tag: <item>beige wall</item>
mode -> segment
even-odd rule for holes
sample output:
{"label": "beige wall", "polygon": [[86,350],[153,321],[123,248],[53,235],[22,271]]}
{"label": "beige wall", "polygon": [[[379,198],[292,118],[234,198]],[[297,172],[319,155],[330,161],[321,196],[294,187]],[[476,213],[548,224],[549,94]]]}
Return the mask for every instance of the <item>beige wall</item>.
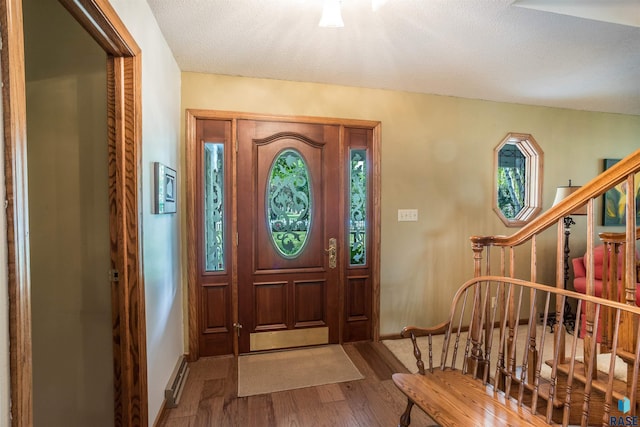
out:
{"label": "beige wall", "polygon": [[[29,82],[27,88],[29,148],[29,187],[34,393],[34,421],[36,425],[64,426],[74,423],[108,426],[113,424],[113,361],[109,269],[109,242],[106,127],[103,120],[90,120],[94,112],[101,118],[106,114],[104,84],[105,72],[88,76],[61,78]],[[91,90],[94,100],[84,98]],[[77,125],[84,122],[84,133]]]}
{"label": "beige wall", "polygon": [[113,425],[113,362],[110,282],[107,274],[110,266],[106,107],[106,56],[100,47],[92,40],[59,3],[51,0],[46,2],[24,1],[26,43],[28,166],[33,365],[34,425],[53,426],[83,425],[106,426]]}
{"label": "beige wall", "polygon": [[[640,117],[577,111],[400,92],[328,85],[235,77],[184,72],[182,76],[182,108],[210,109],[286,115],[299,115],[378,120],[382,123],[381,335],[396,334],[407,324],[429,325],[445,318],[453,294],[459,285],[473,274],[469,236],[480,234],[508,234],[515,230],[506,228],[492,210],[493,150],[508,132],[531,133],[544,151],[544,210],[551,206],[557,185],[566,185],[570,178],[574,184],[584,184],[601,171],[603,158],[623,157],[639,147]],[[553,257],[555,230],[550,230],[541,239],[539,251],[546,257]],[[419,222],[397,223],[397,209],[414,208],[419,210]],[[581,218],[573,233],[576,254],[584,250]],[[542,281],[554,281],[555,268],[543,267],[539,273]]]}

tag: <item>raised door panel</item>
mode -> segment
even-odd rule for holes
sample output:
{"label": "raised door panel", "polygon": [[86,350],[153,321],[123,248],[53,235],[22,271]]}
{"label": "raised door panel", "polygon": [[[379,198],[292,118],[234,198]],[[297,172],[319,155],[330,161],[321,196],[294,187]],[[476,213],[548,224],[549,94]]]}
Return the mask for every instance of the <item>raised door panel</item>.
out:
{"label": "raised door panel", "polygon": [[344,253],[345,271],[345,295],[343,333],[343,341],[357,341],[372,339],[372,305],[373,295],[372,270],[372,234],[370,225],[372,221],[373,204],[372,191],[373,176],[372,171],[372,155],[373,133],[372,129],[364,128],[345,128],[345,145],[349,148],[345,151],[346,175],[345,179],[348,184],[348,200],[345,213],[348,226],[344,243],[347,249]]}
{"label": "raised door panel", "polygon": [[[239,255],[238,272],[239,314],[243,327],[239,342],[240,352],[334,342],[338,342],[340,266],[331,266],[326,248],[330,238],[338,238],[342,216],[339,165],[340,126],[281,122],[277,123],[239,120],[238,125],[238,251]],[[261,284],[280,283],[277,292],[273,286],[268,290]]]}
{"label": "raised door panel", "polygon": [[190,220],[196,222],[195,254],[197,260],[195,273],[199,312],[198,320],[200,355],[205,356],[228,354],[233,352],[233,315],[231,307],[232,301],[232,260],[230,248],[231,222],[232,212],[230,203],[232,191],[231,156],[232,152],[231,135],[232,123],[228,120],[197,120],[196,125],[195,156],[197,165],[194,171],[189,171],[194,177],[196,193],[196,211],[188,213]]}

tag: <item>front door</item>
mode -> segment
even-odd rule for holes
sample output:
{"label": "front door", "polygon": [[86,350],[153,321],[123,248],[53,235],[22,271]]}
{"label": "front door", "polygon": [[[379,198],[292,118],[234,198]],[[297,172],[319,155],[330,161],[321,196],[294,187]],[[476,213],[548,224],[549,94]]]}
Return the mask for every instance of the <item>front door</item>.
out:
{"label": "front door", "polygon": [[189,354],[195,360],[199,357],[321,344],[377,339],[379,312],[379,136],[379,122],[301,117],[284,117],[198,110],[187,110],[186,186],[189,294]]}
{"label": "front door", "polygon": [[343,194],[340,163],[340,126],[334,125],[238,120],[238,159],[237,187],[238,195],[238,271],[239,323],[242,327],[238,342],[240,354],[253,351],[339,342],[339,287],[341,266],[340,227],[344,223]]}

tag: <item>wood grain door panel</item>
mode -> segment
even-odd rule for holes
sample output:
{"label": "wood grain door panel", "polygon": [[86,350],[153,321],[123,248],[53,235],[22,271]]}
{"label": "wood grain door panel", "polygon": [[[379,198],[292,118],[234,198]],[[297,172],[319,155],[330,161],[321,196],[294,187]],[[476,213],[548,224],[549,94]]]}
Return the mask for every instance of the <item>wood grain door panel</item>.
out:
{"label": "wood grain door panel", "polygon": [[[188,266],[189,288],[189,347],[194,357],[217,355],[319,344],[372,339],[378,324],[379,271],[379,198],[374,196],[379,188],[379,165],[375,162],[377,122],[257,115],[240,113],[188,110],[187,137]],[[269,177],[276,158],[286,150],[292,150],[303,159],[308,172],[309,190],[312,199],[311,220],[306,243],[298,253],[286,255],[272,240],[273,218],[269,216],[274,208],[267,205]],[[223,144],[225,169],[224,198],[224,268],[209,272],[205,267],[204,188],[204,148],[207,143]],[[356,208],[365,211],[366,233],[352,229],[350,179],[352,150],[366,159],[366,205]],[[337,240],[336,268],[330,268],[326,250],[332,237]],[[354,261],[352,244],[356,233],[367,254],[360,253],[358,259],[366,262]],[[360,184],[358,198],[364,193]]]}
{"label": "wood grain door panel", "polygon": [[221,270],[212,269],[206,267],[205,234],[205,203],[204,199],[205,171],[204,151],[206,144],[223,144],[224,185],[222,189],[224,202],[223,215],[223,224],[224,247],[229,248],[231,244],[231,235],[232,213],[230,199],[232,184],[231,163],[232,143],[232,122],[228,120],[197,120],[195,147],[196,153],[195,182],[198,195],[195,202],[196,212],[190,212],[191,220],[195,222],[196,234],[195,239],[197,263],[195,276],[197,281],[199,343],[201,355],[220,355],[233,353],[233,346],[232,277],[233,260],[228,250],[225,253]]}
{"label": "wood grain door panel", "polygon": [[[347,341],[359,341],[372,339],[374,287],[373,280],[374,276],[372,243],[374,239],[373,227],[368,226],[365,241],[366,250],[364,254],[364,262],[352,264],[350,260],[349,249],[345,250],[344,309],[344,321],[342,327],[342,340]],[[344,131],[345,146],[349,148],[345,150],[345,161],[348,165],[350,161],[350,150],[355,150],[364,154],[368,165],[366,173],[366,201],[364,209],[367,223],[371,223],[372,213],[374,212],[373,201],[373,159],[372,151],[373,135],[372,129],[347,127]],[[346,232],[344,242],[345,248],[349,248],[349,240],[350,232]],[[350,202],[346,207],[345,216],[350,219]],[[347,175],[349,174],[349,167],[345,168]]]}
{"label": "wood grain door panel", "polygon": [[[315,269],[322,269],[325,263],[323,235],[326,235],[322,218],[323,213],[322,208],[325,204],[322,168],[323,162],[324,147],[307,138],[303,138],[300,134],[278,132],[277,139],[267,138],[254,140],[252,154],[254,160],[251,167],[255,169],[255,197],[251,202],[255,214],[254,225],[256,257],[255,273],[265,273],[277,270],[283,271],[296,269],[300,272]],[[266,222],[267,214],[266,210],[267,188],[267,183],[273,160],[278,154],[291,147],[295,147],[304,158],[308,166],[311,179],[312,209],[312,223],[310,233],[306,247],[298,257],[291,259],[284,258],[279,254],[272,241]],[[244,209],[246,198],[240,197],[242,209]],[[249,173],[242,170],[241,173]]]}
{"label": "wood grain door panel", "polygon": [[[339,342],[339,290],[340,268],[329,268],[326,247],[330,238],[337,238],[340,231],[342,194],[339,175],[340,126],[330,125],[240,120],[238,124],[238,268],[239,316],[243,329],[239,341],[240,353],[251,351],[251,334],[319,328],[328,328],[328,342]],[[286,150],[294,150],[304,159],[308,173],[310,193],[310,223],[306,243],[297,256],[284,256],[273,241],[268,220],[268,184],[274,160]]]}
{"label": "wood grain door panel", "polygon": [[253,283],[253,287],[254,305],[253,310],[255,314],[254,323],[255,321],[255,331],[265,331],[283,329],[287,329],[288,320],[287,305],[287,301],[288,281],[270,282]]}

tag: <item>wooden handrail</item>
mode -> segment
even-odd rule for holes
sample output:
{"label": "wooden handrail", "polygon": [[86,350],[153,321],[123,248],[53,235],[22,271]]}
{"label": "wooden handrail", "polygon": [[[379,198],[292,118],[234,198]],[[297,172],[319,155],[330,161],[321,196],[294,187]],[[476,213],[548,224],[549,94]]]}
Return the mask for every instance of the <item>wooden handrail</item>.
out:
{"label": "wooden handrail", "polygon": [[[531,281],[536,281],[536,268],[538,260],[536,253],[536,236],[551,227],[557,224],[556,288],[566,288],[567,276],[567,219],[572,213],[586,205],[587,209],[587,247],[585,259],[586,273],[586,296],[595,295],[596,291],[593,250],[595,246],[595,200],[617,185],[624,182],[631,190],[626,193],[626,217],[625,231],[621,233],[604,232],[599,235],[605,244],[611,244],[624,247],[623,277],[619,280],[617,270],[613,269],[615,277],[606,286],[615,288],[616,293],[609,289],[603,293],[602,297],[617,298],[618,281],[623,284],[624,302],[631,306],[635,306],[636,278],[639,267],[636,262],[636,248],[634,242],[640,237],[640,228],[636,226],[635,174],[640,172],[640,150],[636,150],[596,177],[556,205],[552,207],[510,236],[498,235],[472,236],[471,240],[474,259],[474,276],[489,275],[491,270],[489,247],[495,246],[500,248],[500,275],[515,278],[515,248],[527,242],[532,242],[530,259],[531,271]],[[627,350],[635,348],[635,338],[636,326],[627,319],[621,328],[621,348]],[[596,323],[596,315],[593,304],[587,304],[584,315],[585,329],[591,331]],[[602,323],[607,329],[607,336],[603,341],[605,348],[611,337],[609,331],[612,321],[606,313],[602,313],[605,319]],[[551,322],[559,322],[564,311],[562,306],[556,301],[555,315]],[[571,319],[562,318],[564,325],[572,326]],[[474,340],[478,339],[479,330],[474,330]],[[482,257],[487,257],[483,272]],[[510,306],[509,313],[513,312],[514,307]],[[476,316],[480,317],[481,313],[476,310]],[[565,347],[562,339],[559,346]],[[508,272],[505,267],[508,258]]]}
{"label": "wooden handrail", "polygon": [[[547,285],[520,279],[489,275],[476,277],[468,280],[460,287],[454,295],[452,304],[457,304],[459,299],[463,297],[466,290],[478,283],[502,283],[523,286],[540,291],[551,292],[558,296],[564,296],[571,299],[578,299],[610,308],[623,310],[640,316],[640,307],[632,306],[614,301],[606,300],[601,298],[572,291],[550,287]],[[453,307],[448,315],[451,316],[455,314]],[[442,325],[438,325],[440,328]]]}
{"label": "wooden handrail", "polygon": [[640,148],[596,177],[556,205],[546,211],[510,236],[474,236],[470,238],[473,244],[484,246],[488,245],[501,246],[517,246],[526,242],[533,236],[540,233],[550,227],[557,224],[558,220],[567,216],[571,216],[571,213],[586,204],[588,200],[600,196],[610,189],[624,181],[631,174],[640,173]]}
{"label": "wooden handrail", "polygon": [[[598,235],[602,241],[606,242],[615,243],[625,243],[626,239],[626,232],[602,232],[598,234]],[[640,227],[636,228],[636,233],[637,239],[640,239]]]}

